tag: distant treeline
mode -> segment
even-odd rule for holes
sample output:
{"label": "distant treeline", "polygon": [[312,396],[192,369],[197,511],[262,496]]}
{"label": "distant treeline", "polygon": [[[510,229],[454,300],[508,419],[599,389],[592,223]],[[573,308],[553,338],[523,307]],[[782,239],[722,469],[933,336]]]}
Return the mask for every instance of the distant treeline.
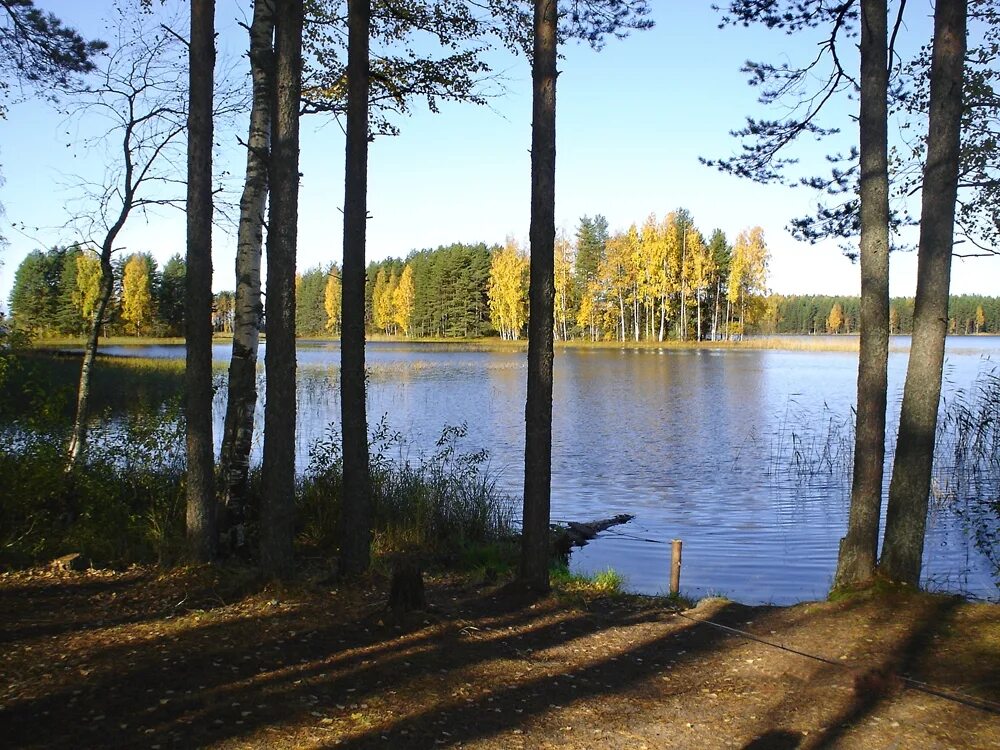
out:
{"label": "distant treeline", "polygon": [[[723,339],[758,330],[765,318],[768,250],[760,227],[741,232],[732,245],[718,228],[707,237],[697,228],[689,212],[679,209],[658,220],[654,215],[622,232],[610,233],[604,217],[582,217],[574,237],[558,236],[555,245],[555,334],[558,339],[618,340]],[[411,252],[405,259],[392,258],[371,263],[367,269],[366,322],[369,333],[411,337],[472,338],[494,335],[515,341],[525,334],[528,315],[529,258],[526,251],[510,239],[502,246],[456,244]],[[300,336],[338,332],[341,293],[339,268],[334,264],[310,269],[299,275],[297,287],[297,326]]]}
{"label": "distant treeline", "polygon": [[[98,299],[101,274],[100,260],[93,251],[75,245],[30,252],[17,268],[9,304],[13,318],[18,327],[37,336],[82,335],[89,331]],[[103,331],[107,335],[139,334],[153,336],[181,336],[184,328],[185,260],[177,253],[160,268],[149,253],[135,253],[116,259],[113,264],[115,284]]]}
{"label": "distant treeline", "polygon": [[[648,219],[641,229],[608,236],[602,217],[583,219],[574,242],[562,236],[556,243],[556,336],[560,339],[616,340],[723,339],[740,333],[797,334],[857,333],[859,297],[803,295],[765,295],[766,249],[756,230],[741,235],[734,248],[717,229],[706,243],[684,212],[673,212],[661,224]],[[527,322],[528,259],[526,253],[510,240],[506,245],[456,244],[412,252],[406,259],[391,258],[368,264],[366,282],[366,322],[368,333],[419,338],[521,338]],[[40,336],[84,334],[93,315],[100,275],[99,261],[91,251],[73,247],[31,252],[17,268],[10,304],[16,326]],[[176,254],[160,269],[149,253],[135,253],[115,261],[115,289],[103,333],[107,335],[183,336],[185,262]],[[341,283],[339,266],[313,267],[296,277],[297,331],[299,336],[339,335]],[[951,297],[949,330],[951,334],[1000,333],[1000,298],[973,295]],[[889,324],[893,333],[909,334],[912,326],[913,298],[892,299]],[[216,293],[213,321],[217,332],[233,330],[233,292]]]}
{"label": "distant treeline", "polygon": [[[492,261],[503,248],[482,244],[457,244],[413,252],[404,260],[392,258],[371,263],[366,270],[366,325],[369,333],[442,338],[476,338],[497,335],[490,316],[489,287]],[[341,284],[339,267],[334,263],[324,267],[314,267],[298,275],[296,289],[296,328],[299,336],[339,333]]]}
{"label": "distant treeline", "polygon": [[[859,297],[804,295],[772,295],[768,301],[768,311],[761,325],[763,333],[796,334],[857,333],[860,303]],[[949,304],[949,334],[1000,333],[1000,297],[976,295],[952,295]],[[912,329],[914,302],[913,297],[897,297],[890,301],[890,329],[893,334],[909,334]]]}

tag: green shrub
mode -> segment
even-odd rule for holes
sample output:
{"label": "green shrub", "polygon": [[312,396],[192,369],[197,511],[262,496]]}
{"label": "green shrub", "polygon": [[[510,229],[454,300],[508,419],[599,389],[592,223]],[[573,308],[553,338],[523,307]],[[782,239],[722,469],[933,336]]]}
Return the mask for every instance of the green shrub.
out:
{"label": "green shrub", "polygon": [[173,409],[150,415],[135,415],[119,420],[107,420],[90,432],[84,462],[69,473],[65,471],[64,432],[34,432],[21,427],[7,427],[0,444],[0,470],[5,480],[0,486],[0,562],[11,567],[42,562],[70,552],[81,552],[99,565],[117,566],[146,561],[174,562],[177,558],[184,540],[184,501],[183,424]]}
{"label": "green shrub", "polygon": [[557,565],[550,568],[550,583],[558,589],[582,593],[587,592],[608,595],[618,595],[623,593],[626,580],[622,574],[610,567],[606,569],[590,575],[585,575],[571,572],[567,565]]}

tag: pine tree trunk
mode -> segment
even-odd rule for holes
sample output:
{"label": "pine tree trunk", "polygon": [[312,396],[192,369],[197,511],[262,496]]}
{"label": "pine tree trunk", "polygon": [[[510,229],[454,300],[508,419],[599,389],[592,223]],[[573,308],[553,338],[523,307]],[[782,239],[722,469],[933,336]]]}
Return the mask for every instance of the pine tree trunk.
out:
{"label": "pine tree trunk", "polygon": [[341,393],[343,460],[343,487],[340,523],[341,546],[340,575],[354,576],[365,572],[370,565],[371,505],[365,390],[365,340],[364,317],[368,136],[368,87],[370,0],[348,0],[348,25],[349,29],[347,131],[344,211],[341,364]]}
{"label": "pine tree trunk", "polygon": [[948,325],[948,305],[958,173],[962,106],[963,64],[966,46],[967,0],[952,0],[936,3],[930,83],[927,160],[924,173],[918,258],[918,272],[911,349],[908,363],[888,505],[884,545],[879,570],[891,580],[917,585],[920,577],[946,337]]}
{"label": "pine tree trunk", "polygon": [[860,242],[861,283],[859,363],[857,386],[857,409],[852,490],[847,535],[841,540],[835,586],[855,586],[872,579],[876,565],[884,468],[889,324],[889,229],[887,128],[888,59],[887,46],[887,0],[863,0],[861,7],[861,49],[860,152],[861,173],[860,194],[861,237]]}
{"label": "pine tree trunk", "polygon": [[531,165],[532,184],[530,230],[529,332],[527,381],[523,531],[519,580],[525,588],[538,592],[548,592],[552,414],[553,360],[552,323],[554,290],[553,277],[555,226],[556,108],[557,0],[534,0],[534,42],[532,62],[533,98]]}
{"label": "pine tree trunk", "polygon": [[187,457],[186,478],[186,517],[188,556],[192,562],[208,562],[214,555],[216,543],[215,524],[214,453],[212,422],[212,214],[213,84],[215,56],[214,28],[215,0],[191,0],[191,37],[189,47],[189,105],[188,120],[186,297],[185,324],[186,332],[185,413]]}
{"label": "pine tree trunk", "polygon": [[277,0],[275,4],[275,79],[271,134],[272,150],[269,179],[271,188],[267,251],[265,426],[262,469],[263,491],[260,513],[261,568],[266,576],[285,577],[291,573],[293,560],[296,408],[295,291],[299,174],[299,108],[301,87],[303,0]]}
{"label": "pine tree trunk", "polygon": [[263,311],[261,296],[261,265],[264,213],[266,207],[273,84],[273,54],[274,12],[272,0],[255,0],[253,18],[250,29],[250,57],[253,96],[247,145],[246,177],[241,198],[235,267],[236,281],[232,351],[228,379],[227,406],[220,459],[225,511],[225,530],[230,551],[242,547],[245,542],[244,525],[247,513],[247,487],[257,395],[256,376],[260,328]]}

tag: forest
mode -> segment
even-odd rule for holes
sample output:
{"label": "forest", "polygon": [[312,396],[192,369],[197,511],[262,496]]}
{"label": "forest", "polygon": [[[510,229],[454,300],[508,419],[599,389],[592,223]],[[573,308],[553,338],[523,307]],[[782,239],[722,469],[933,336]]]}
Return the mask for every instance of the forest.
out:
{"label": "forest", "polygon": [[[104,0],[105,21],[78,31],[37,0],[0,0],[0,115],[15,122],[26,103],[97,118],[92,128],[59,127],[69,152],[100,155],[62,226],[70,241],[37,243],[15,271],[10,320],[0,320],[0,713],[6,743],[20,747],[660,747],[997,747],[1000,572],[1000,374],[988,356],[971,355],[978,373],[961,385],[945,355],[948,334],[1000,334],[998,297],[950,294],[954,257],[997,254],[1000,1],[734,0],[713,6],[628,0],[258,0],[240,7],[238,56],[224,59],[218,0]],[[737,180],[795,188],[816,198],[811,214],[788,219],[796,239],[841,241],[858,260],[859,298],[771,295],[769,238],[753,220],[731,237],[680,208],[611,230],[604,215],[582,216],[570,235],[557,232],[556,141],[576,124],[556,85],[580,55],[631,44],[667,25],[694,35],[686,15],[710,11],[710,32],[691,50],[722,50],[722,32],[756,58],[741,65],[758,105],[719,155],[699,155],[699,165]],[[417,248],[405,257],[373,261],[372,222],[374,153],[406,171],[385,142],[406,128],[416,107],[442,120],[466,105],[493,106],[505,86],[521,87],[531,103],[515,115],[521,131],[527,240]],[[575,117],[629,119],[629,107],[594,106],[633,77],[650,100],[678,77],[706,74],[710,65],[666,64],[661,40],[587,94]],[[470,423],[445,424],[416,451],[389,419],[401,403],[440,419],[458,403],[457,372],[472,392]],[[163,263],[125,243],[126,227],[167,208],[184,231],[183,249]],[[669,587],[633,596],[615,568],[578,573],[571,556],[607,553],[671,573]],[[856,336],[857,355],[751,349],[747,337],[772,333]],[[343,148],[343,192],[317,206],[301,196],[330,132]],[[338,261],[300,270],[306,219],[343,224]],[[889,298],[889,255],[915,239],[918,279],[913,299]],[[771,591],[803,570],[820,578],[824,600],[777,607]],[[159,358],[107,352],[110,337],[184,337]],[[724,568],[737,580],[735,591],[682,589],[684,575]],[[213,294],[214,253],[223,234],[233,256],[234,290]],[[705,99],[669,105],[672,120],[729,97],[699,82]],[[320,402],[335,414],[307,435],[307,409]],[[954,555],[965,568],[934,578],[934,555]],[[594,395],[572,414],[558,396],[588,387]],[[552,494],[567,455],[578,461],[561,499]],[[652,488],[660,488],[669,523],[650,523]],[[305,116],[326,118],[326,140],[302,135]],[[496,468],[483,444],[490,435],[514,465]],[[756,603],[734,602],[753,578],[767,579]],[[622,510],[605,518],[558,517],[581,507]],[[892,335],[910,335],[907,356],[890,356]],[[671,537],[683,518],[701,545]],[[718,540],[734,528],[744,536],[724,550]],[[29,226],[14,215],[7,233]]]}
{"label": "forest", "polygon": [[[663,243],[666,255],[656,253],[659,234],[679,217],[690,222],[688,211],[671,212],[661,227],[652,216],[640,231],[633,227],[623,235],[608,236],[604,216],[582,217],[574,237],[556,239],[556,339],[564,341],[714,341],[731,339],[744,329],[748,335],[858,334],[860,297],[767,294],[766,261],[759,289],[739,280],[729,289],[734,250],[721,230],[712,231],[708,242],[697,228],[689,231],[690,255],[683,242]],[[523,338],[526,333],[529,277],[527,253],[512,241],[505,246],[457,244],[412,252],[405,258],[369,262],[365,275],[365,329],[367,334],[417,339]],[[100,268],[96,257],[78,246],[30,252],[17,268],[10,304],[13,325],[37,338],[84,335],[93,312]],[[148,253],[116,258],[115,287],[103,329],[106,336],[176,337],[183,335],[185,260],[177,253],[160,268]],[[341,269],[332,263],[325,267],[317,266],[295,275],[296,335],[304,338],[340,335]],[[1000,298],[980,295],[950,296],[948,334],[996,334],[1000,329]],[[213,296],[212,319],[215,334],[232,334],[234,322],[234,292],[219,292]],[[912,333],[914,298],[891,298],[889,308],[889,333],[907,335]],[[629,262],[615,260],[629,241],[637,243]],[[738,303],[748,302],[741,322]],[[651,279],[660,278],[658,292]]]}

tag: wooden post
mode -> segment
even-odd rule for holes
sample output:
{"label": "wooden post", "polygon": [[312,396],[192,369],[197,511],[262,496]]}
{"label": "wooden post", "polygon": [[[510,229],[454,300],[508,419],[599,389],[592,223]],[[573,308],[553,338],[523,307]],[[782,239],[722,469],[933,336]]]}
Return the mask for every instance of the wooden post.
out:
{"label": "wooden post", "polygon": [[682,551],[682,540],[675,538],[672,542],[672,554],[670,584],[670,594],[674,596],[678,595],[679,591]]}

